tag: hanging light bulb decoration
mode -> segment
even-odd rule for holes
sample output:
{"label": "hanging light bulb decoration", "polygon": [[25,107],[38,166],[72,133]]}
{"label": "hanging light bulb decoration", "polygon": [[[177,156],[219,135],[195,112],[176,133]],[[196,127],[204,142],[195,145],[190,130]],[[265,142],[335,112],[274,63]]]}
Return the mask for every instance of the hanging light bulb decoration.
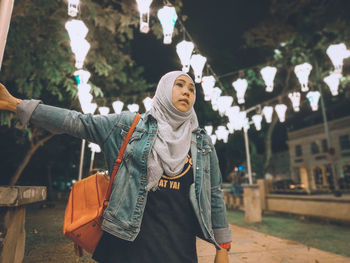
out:
{"label": "hanging light bulb decoration", "polygon": [[308,82],[309,75],[312,69],[312,66],[308,63],[304,63],[296,66],[295,67],[294,71],[301,85],[301,91],[304,92],[309,91]]}
{"label": "hanging light bulb decoration", "polygon": [[68,0],[68,15],[72,17],[76,17],[79,11],[79,8],[80,0]]}
{"label": "hanging light bulb decoration", "polygon": [[211,93],[212,92],[216,82],[215,78],[211,75],[209,76],[204,76],[202,79],[201,85],[203,89],[204,96],[204,100],[206,101],[210,101],[210,97]]}
{"label": "hanging light bulb decoration", "polygon": [[335,70],[334,72],[340,74],[342,73],[343,61],[346,58],[350,57],[350,50],[347,50],[347,49],[344,43],[339,43],[341,44],[335,44],[331,45],[327,48],[326,52],[329,57],[331,61],[334,66]]}
{"label": "hanging light bulb decoration", "polygon": [[218,109],[218,99],[220,96],[222,92],[222,90],[220,88],[216,87],[214,87],[211,92],[210,94],[210,98],[213,109],[213,110],[217,111]]}
{"label": "hanging light bulb decoration", "polygon": [[101,115],[108,115],[110,110],[109,107],[101,106],[103,107],[100,107],[98,108]]}
{"label": "hanging light bulb decoration", "polygon": [[228,117],[229,121],[229,122],[234,123],[237,118],[237,116],[240,111],[240,110],[239,106],[233,106],[231,107],[230,107],[226,110],[225,115]]}
{"label": "hanging light bulb decoration", "polygon": [[153,100],[151,99],[153,98],[147,97],[143,100],[143,103],[146,111],[149,111],[151,109]]}
{"label": "hanging light bulb decoration", "polygon": [[68,32],[69,37],[71,41],[80,40],[84,39],[87,36],[88,30],[87,26],[85,25],[83,21],[75,19],[73,19],[71,20],[66,22],[65,27]]}
{"label": "hanging light bulb decoration", "polygon": [[188,71],[189,73],[190,65],[190,61],[194,46],[192,42],[183,40],[184,41],[182,41],[176,45],[176,51],[180,59],[182,66],[182,71],[187,73]]}
{"label": "hanging light bulb decoration", "polygon": [[137,104],[131,104],[127,105],[128,110],[131,112],[135,113],[139,111],[139,105]]}
{"label": "hanging light bulb decoration", "polygon": [[136,0],[139,9],[140,17],[140,32],[145,33],[145,34],[149,32],[149,20],[150,6],[152,2],[152,0]]}
{"label": "hanging light bulb decoration", "polygon": [[229,134],[233,134],[235,130],[235,124],[230,122],[228,122],[226,126],[228,128]]}
{"label": "hanging light bulb decoration", "polygon": [[273,107],[271,106],[264,106],[263,111],[262,109],[263,116],[264,116],[267,123],[271,123],[272,119],[273,111]]}
{"label": "hanging light bulb decoration", "polygon": [[252,119],[254,124],[257,131],[260,131],[261,129],[262,115],[260,114],[256,114],[252,116]]}
{"label": "hanging light bulb decoration", "polygon": [[93,152],[100,153],[101,151],[101,149],[99,145],[94,143],[91,143],[91,141],[88,145],[88,146],[91,150]]}
{"label": "hanging light bulb decoration", "polygon": [[285,120],[285,113],[286,115],[287,106],[284,104],[278,104],[276,105],[275,106],[275,110],[279,119],[279,120],[282,124]]}
{"label": "hanging light bulb decoration", "polygon": [[[84,114],[94,114],[94,112],[95,112],[97,108],[97,104],[95,103],[91,103],[91,102],[89,103],[84,103],[86,104],[82,103],[84,104],[81,103],[81,107]],[[93,96],[91,95],[90,95],[91,97]]]}
{"label": "hanging light bulb decoration", "polygon": [[112,104],[113,109],[116,114],[120,114],[122,111],[124,104],[122,101],[117,100],[116,102],[115,100]]}
{"label": "hanging light bulb decoration", "polygon": [[334,96],[338,95],[339,82],[342,75],[338,73],[333,73],[323,79],[324,81],[328,86],[330,90],[332,95]]}
{"label": "hanging light bulb decoration", "polygon": [[261,74],[266,86],[265,91],[268,92],[272,92],[274,87],[274,79],[278,68],[274,67],[267,66],[263,68],[260,71]]}
{"label": "hanging light bulb decoration", "polygon": [[175,8],[172,6],[164,6],[164,7],[158,10],[158,19],[159,19],[163,29],[163,33],[164,37],[163,42],[165,44],[171,44],[172,40],[172,36],[174,29],[175,24],[178,17],[177,16]]}
{"label": "hanging light bulb decoration", "polygon": [[288,96],[292,103],[293,109],[295,112],[299,112],[300,110],[300,99],[301,95],[300,92],[292,92],[288,94]]}
{"label": "hanging light bulb decoration", "polygon": [[75,71],[74,74],[76,81],[78,85],[83,84],[87,84],[87,82],[88,82],[91,75],[92,74],[88,71],[80,69],[80,70]]}
{"label": "hanging light bulb decoration", "polygon": [[210,137],[212,141],[212,144],[215,145],[217,140],[217,136],[215,135],[211,135]]}
{"label": "hanging light bulb decoration", "polygon": [[228,142],[228,138],[229,132],[226,128],[225,126],[218,126],[216,131],[215,132],[216,135],[218,140],[222,140],[225,144],[226,143]]}
{"label": "hanging light bulb decoration", "polygon": [[232,83],[232,85],[234,88],[236,92],[238,103],[241,104],[245,103],[245,99],[244,98],[246,90],[248,86],[248,83],[246,79],[242,79],[240,78],[238,79]]}
{"label": "hanging light bulb decoration", "polygon": [[220,96],[218,99],[217,104],[219,113],[221,117],[225,115],[227,109],[228,110],[230,108],[233,102],[233,97],[229,96]]}
{"label": "hanging light bulb decoration", "polygon": [[202,72],[205,64],[207,60],[206,57],[202,56],[199,54],[193,54],[190,60],[190,64],[193,69],[195,77],[195,81],[196,83],[200,83],[202,78]]}
{"label": "hanging light bulb decoration", "polygon": [[72,51],[75,55],[75,66],[77,69],[81,69],[82,68],[87,54],[90,48],[90,44],[84,39],[83,39],[79,41],[71,41],[71,45]]}
{"label": "hanging light bulb decoration", "polygon": [[[90,107],[87,105],[90,105],[93,98],[93,97],[90,93],[84,92],[79,92],[78,90],[78,99],[80,103],[82,109],[85,109],[86,107]],[[84,114],[86,112],[83,110]]]}
{"label": "hanging light bulb decoration", "polygon": [[310,104],[312,111],[317,111],[318,109],[318,104],[320,97],[320,92],[318,91],[309,91],[306,95],[307,98]]}
{"label": "hanging light bulb decoration", "polygon": [[211,125],[206,125],[208,126],[204,126],[204,128],[209,136],[211,136],[213,131],[213,126]]}

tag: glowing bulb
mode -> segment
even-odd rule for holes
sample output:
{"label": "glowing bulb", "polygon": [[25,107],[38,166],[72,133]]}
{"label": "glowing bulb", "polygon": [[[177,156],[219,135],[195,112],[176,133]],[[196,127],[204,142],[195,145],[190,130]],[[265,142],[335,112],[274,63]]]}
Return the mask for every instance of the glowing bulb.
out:
{"label": "glowing bulb", "polygon": [[273,90],[274,84],[274,80],[277,70],[277,68],[276,67],[272,67],[268,66],[261,69],[260,72],[262,76],[266,86],[265,90],[268,92],[272,92]]}
{"label": "glowing bulb", "polygon": [[180,59],[182,66],[182,71],[187,73],[188,71],[189,73],[190,65],[190,60],[194,47],[193,43],[188,41],[186,41],[184,40],[176,45],[176,51]]}
{"label": "glowing bulb", "polygon": [[252,119],[257,131],[260,131],[261,129],[262,115],[258,114],[255,115],[254,116],[253,114]]}
{"label": "glowing bulb", "polygon": [[300,110],[300,99],[301,95],[300,92],[292,92],[288,94],[288,96],[292,103],[293,108],[295,112],[299,112]]}
{"label": "glowing bulb", "polygon": [[204,95],[204,100],[206,101],[210,101],[210,95],[215,85],[216,80],[215,79],[213,76],[204,76],[202,79],[201,85],[203,89]]}
{"label": "glowing bulb", "polygon": [[86,36],[88,32],[88,28],[86,26],[83,21],[74,19],[70,20],[71,21],[66,22],[65,27],[68,32],[69,36],[71,41],[80,40],[84,39]]}
{"label": "glowing bulb", "polygon": [[271,106],[264,106],[263,111],[262,109],[263,116],[264,116],[267,123],[271,123],[272,119],[273,111],[273,107]]}
{"label": "glowing bulb", "polygon": [[[81,106],[83,113],[88,114],[94,114],[94,112],[95,112],[97,108],[97,104],[95,103],[90,103],[92,102],[86,103],[81,103],[80,101],[81,105]],[[90,96],[92,97],[91,94]]]}
{"label": "glowing bulb", "polygon": [[195,77],[195,81],[196,83],[200,83],[202,78],[202,72],[205,64],[207,60],[204,56],[202,56],[199,54],[195,54],[191,56],[190,62],[191,66],[193,69]]}
{"label": "glowing bulb", "polygon": [[81,84],[87,84],[87,82],[88,82],[91,75],[91,73],[85,70],[81,70],[81,69],[76,71],[75,70],[74,75],[76,79],[76,81],[78,85]]}
{"label": "glowing bulb", "polygon": [[140,32],[144,33],[148,33],[149,31],[149,20],[150,6],[152,2],[152,0],[136,0],[136,2],[137,2],[140,14]]}
{"label": "glowing bulb", "polygon": [[114,101],[112,104],[113,109],[115,113],[120,114],[123,108],[124,104],[122,101]]}
{"label": "glowing bulb", "polygon": [[153,98],[147,97],[143,100],[143,103],[146,111],[149,111],[151,109],[153,100],[151,99]]}
{"label": "glowing bulb", "polygon": [[213,130],[213,126],[212,125],[208,125],[204,127],[204,128],[209,136],[212,135]]}
{"label": "glowing bulb", "polygon": [[210,137],[212,141],[212,144],[215,145],[217,138],[217,136],[215,135],[211,135]]}
{"label": "glowing bulb", "polygon": [[318,104],[320,97],[320,92],[318,91],[309,91],[306,95],[307,98],[310,104],[312,111],[317,111],[318,109]]}
{"label": "glowing bulb", "polygon": [[277,104],[276,106],[275,104],[275,109],[276,111],[280,122],[284,122],[285,120],[285,115],[287,110],[287,106],[284,104]]}
{"label": "glowing bulb", "polygon": [[309,90],[308,85],[308,81],[309,75],[312,69],[312,67],[309,63],[306,63],[295,66],[295,67],[294,71],[301,85],[301,91],[304,92],[308,91]]}
{"label": "glowing bulb", "polygon": [[101,115],[108,115],[110,110],[109,107],[101,106],[103,107],[100,107],[98,108]]}
{"label": "glowing bulb", "polygon": [[350,55],[350,50],[347,50],[347,49],[344,43],[342,43],[338,44],[331,45],[327,48],[326,52],[335,68],[335,72],[340,74],[342,72],[343,62],[344,59],[349,57]]}
{"label": "glowing bulb", "polygon": [[233,100],[234,99],[230,96],[220,96],[217,101],[218,109],[220,116],[224,116],[225,112],[231,107]]}
{"label": "glowing bulb", "polygon": [[72,17],[78,16],[77,15],[79,11],[79,7],[80,1],[78,0],[68,0],[68,15]]}
{"label": "glowing bulb", "polygon": [[216,135],[218,140],[222,140],[225,143],[227,143],[228,139],[229,132],[226,128],[225,126],[218,126],[216,131],[215,132]]}
{"label": "glowing bulb", "polygon": [[88,145],[88,146],[92,152],[100,153],[101,151],[101,149],[99,145],[94,143],[91,143],[91,141]]}
{"label": "glowing bulb", "polygon": [[83,39],[79,41],[71,41],[71,45],[72,51],[75,55],[75,61],[76,59],[75,66],[76,68],[81,69],[83,66],[85,59],[86,56],[90,48],[90,44],[84,39]]}
{"label": "glowing bulb", "polygon": [[232,83],[232,85],[234,88],[236,92],[237,98],[239,104],[243,104],[245,101],[244,97],[245,95],[246,90],[248,86],[248,83],[246,79],[240,79],[240,78],[238,79]]}
{"label": "glowing bulb", "polygon": [[139,111],[139,105],[137,104],[131,104],[127,105],[128,110],[131,112],[135,113]]}
{"label": "glowing bulb", "polygon": [[172,40],[172,36],[177,18],[176,9],[172,6],[164,6],[164,7],[158,10],[158,17],[162,26],[164,38],[163,41],[164,44],[171,44]]}
{"label": "glowing bulb", "polygon": [[332,95],[334,96],[338,95],[339,81],[342,76],[341,74],[337,73],[332,73],[332,74],[328,76],[323,79],[324,81],[328,86],[330,90]]}

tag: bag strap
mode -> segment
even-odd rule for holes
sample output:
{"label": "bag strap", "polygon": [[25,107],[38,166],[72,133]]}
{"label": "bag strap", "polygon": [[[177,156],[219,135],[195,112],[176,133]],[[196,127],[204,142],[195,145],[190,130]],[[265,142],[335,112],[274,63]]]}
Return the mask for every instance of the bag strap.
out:
{"label": "bag strap", "polygon": [[124,152],[131,137],[135,128],[137,125],[141,116],[139,113],[137,113],[131,126],[130,127],[128,132],[124,140],[120,150],[114,164],[113,170],[110,179],[107,191],[105,197],[104,203],[104,207],[105,207],[109,204],[105,202],[107,202],[109,201],[112,190],[112,186],[114,181],[114,179],[121,164],[124,153]]}

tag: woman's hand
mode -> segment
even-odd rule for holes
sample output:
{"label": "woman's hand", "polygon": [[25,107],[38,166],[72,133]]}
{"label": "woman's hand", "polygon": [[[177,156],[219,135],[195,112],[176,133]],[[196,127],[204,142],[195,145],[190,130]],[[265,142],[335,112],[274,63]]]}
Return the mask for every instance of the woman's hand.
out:
{"label": "woman's hand", "polygon": [[0,83],[0,110],[5,110],[9,111],[16,112],[17,108],[17,106],[21,101],[21,100],[14,97],[9,93],[5,86]]}
{"label": "woman's hand", "polygon": [[216,254],[215,258],[214,263],[229,263],[228,255],[228,251],[227,250],[223,248],[224,249],[218,250],[217,248],[216,253]]}

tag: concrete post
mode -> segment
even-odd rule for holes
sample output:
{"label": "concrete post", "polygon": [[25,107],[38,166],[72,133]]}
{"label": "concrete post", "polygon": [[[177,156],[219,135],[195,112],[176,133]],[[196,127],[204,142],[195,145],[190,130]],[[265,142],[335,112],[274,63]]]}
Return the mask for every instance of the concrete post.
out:
{"label": "concrete post", "polygon": [[262,210],[260,196],[259,190],[259,186],[256,184],[247,184],[243,185],[244,192],[243,190],[244,201],[245,219],[245,221],[248,223],[262,222]]}
{"label": "concrete post", "polygon": [[265,179],[258,179],[257,182],[259,188],[259,192],[261,203],[261,208],[262,210],[266,210],[267,208],[266,196],[267,194],[267,183]]}

